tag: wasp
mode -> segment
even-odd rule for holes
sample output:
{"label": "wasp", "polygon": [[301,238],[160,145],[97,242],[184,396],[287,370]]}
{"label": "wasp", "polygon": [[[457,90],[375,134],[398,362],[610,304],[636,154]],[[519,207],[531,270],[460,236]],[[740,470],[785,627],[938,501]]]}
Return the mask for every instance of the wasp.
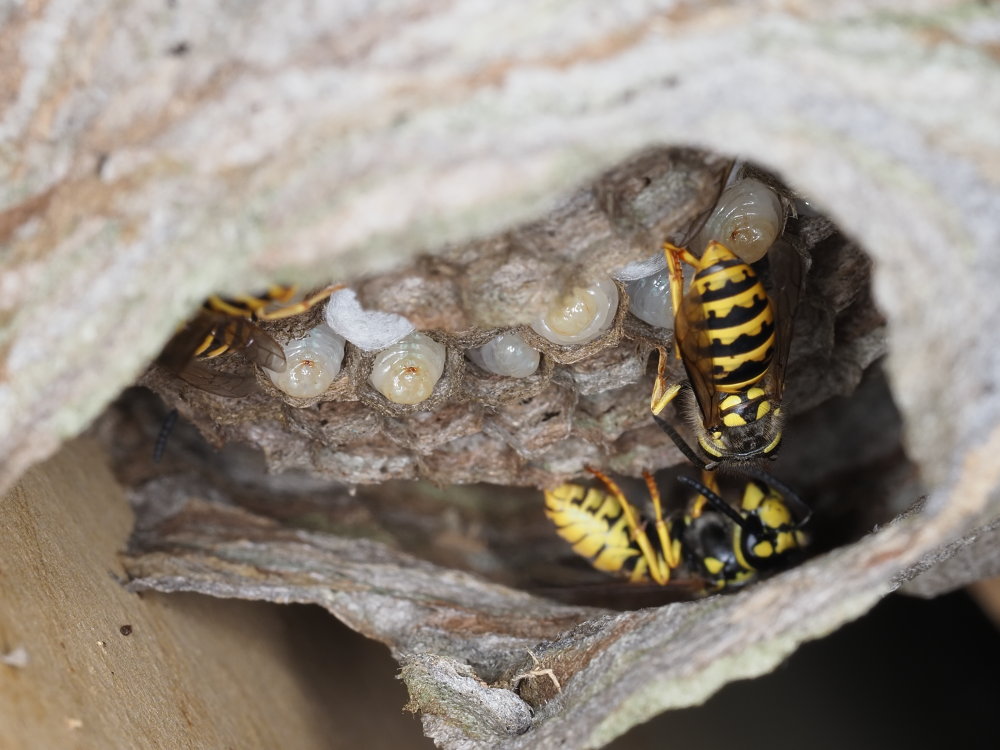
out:
{"label": "wasp", "polygon": [[[794,314],[804,278],[804,259],[788,243],[778,242],[769,253],[771,288],[770,295],[754,268],[719,242],[710,242],[701,257],[669,243],[664,244],[674,316],[675,351],[687,373],[687,382],[668,384],[666,376],[666,350],[660,349],[657,375],[651,400],[651,410],[657,422],[694,464],[711,468],[722,462],[743,462],[763,456],[773,457],[781,441],[783,414],[781,404]],[[687,386],[692,387],[698,412],[693,420],[699,446],[709,459],[698,458],[661,415],[665,408]],[[685,294],[682,263],[693,267],[695,273]]]}
{"label": "wasp", "polygon": [[[694,491],[685,511],[664,515],[661,497],[652,475],[642,472],[654,508],[651,520],[636,509],[613,480],[598,470],[587,468],[605,487],[589,487],[569,482],[545,493],[546,515],[555,524],[557,532],[598,570],[614,573],[634,583],[696,583],[695,590],[703,594],[741,587],[763,574],[785,567],[797,557],[809,541],[803,527],[811,515],[807,505],[790,489],[763,473],[745,483],[738,510],[721,497],[714,473],[703,470],[701,482],[683,475],[677,481]],[[798,521],[792,510],[793,505],[798,509]]]}
{"label": "wasp", "polygon": [[241,397],[252,393],[257,387],[254,377],[219,372],[205,366],[200,360],[215,358],[228,352],[242,351],[254,364],[281,373],[285,368],[285,356],[281,345],[259,326],[257,322],[283,319],[306,312],[342,286],[338,285],[329,286],[311,295],[303,295],[296,286],[272,285],[261,295],[245,295],[229,298],[214,295],[205,300],[199,313],[170,340],[157,360],[159,364],[201,390],[227,397]]}

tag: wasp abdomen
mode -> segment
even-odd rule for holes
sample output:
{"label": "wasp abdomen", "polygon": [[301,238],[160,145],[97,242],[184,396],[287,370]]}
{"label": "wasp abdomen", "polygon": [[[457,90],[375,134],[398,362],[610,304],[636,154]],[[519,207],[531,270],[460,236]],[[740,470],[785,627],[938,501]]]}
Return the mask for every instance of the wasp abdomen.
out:
{"label": "wasp abdomen", "polygon": [[647,563],[636,541],[631,537],[623,508],[617,499],[600,489],[568,483],[545,493],[547,517],[553,522],[559,535],[571,544],[576,553],[589,560],[594,568],[624,576],[634,581],[649,581]]}
{"label": "wasp abdomen", "polygon": [[775,343],[775,327],[772,307],[766,291],[751,267],[740,260],[723,246],[712,245],[701,262],[708,264],[697,272],[694,279],[704,317],[705,334],[709,342],[708,349],[705,353],[711,361],[709,371],[717,390],[731,393],[745,388],[761,379],[770,365]]}

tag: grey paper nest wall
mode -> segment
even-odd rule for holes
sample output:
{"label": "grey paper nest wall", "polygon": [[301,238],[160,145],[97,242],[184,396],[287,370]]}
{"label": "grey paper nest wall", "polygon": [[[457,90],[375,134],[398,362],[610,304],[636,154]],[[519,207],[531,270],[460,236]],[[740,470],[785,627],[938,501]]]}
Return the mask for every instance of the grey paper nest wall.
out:
{"label": "grey paper nest wall", "polygon": [[[459,352],[486,330],[525,322],[499,303],[516,289],[502,261],[534,259],[533,280],[552,273],[568,284],[576,273],[647,257],[661,238],[698,214],[699,179],[736,154],[769,169],[833,220],[845,240],[816,271],[863,285],[870,270],[876,317],[838,321],[834,302],[809,320],[827,325],[828,348],[801,359],[803,372],[833,372],[802,392],[847,395],[883,344],[886,391],[899,412],[873,410],[852,432],[900,443],[913,469],[869,490],[903,507],[927,489],[923,510],[736,597],[615,615],[553,604],[453,570],[426,568],[375,542],[348,545],[339,537],[284,530],[215,508],[187,505],[169,532],[137,537],[130,559],[139,585],[322,603],[346,622],[393,647],[428,732],[448,746],[598,746],[660,710],[698,702],[726,681],[765,672],[803,641],[827,633],[942,556],[997,517],[1000,344],[993,325],[1000,313],[992,278],[1000,234],[1000,97],[995,10],[979,3],[830,3],[816,9],[771,4],[767,13],[734,3],[631,3],[627,11],[585,1],[525,11],[472,4],[332,7],[204,7],[105,1],[65,12],[45,4],[0,11],[6,76],[0,123],[4,158],[0,213],[4,323],[0,341],[0,478],[5,485],[90,423],[125,386],[136,381],[175,329],[208,293],[244,291],[270,281],[362,281],[371,299],[421,307]],[[454,357],[436,426],[361,397],[363,382],[348,375],[342,393],[355,430],[386,439],[387,476],[536,485],[572,474],[596,456],[623,472],[672,463],[661,435],[642,431],[648,345],[623,312],[608,337],[578,362],[552,349],[530,399],[559,384],[564,401],[544,409],[564,432],[546,432],[534,416],[509,410],[526,393],[489,391],[490,410],[469,409],[481,395],[463,357]],[[302,447],[268,453],[275,467],[299,466],[329,477],[371,464],[372,455],[316,460],[319,422],[295,430]],[[683,167],[690,205],[642,202],[644,160]],[[505,443],[485,476],[433,452],[442,447],[441,424],[455,440]],[[803,441],[794,450],[803,465],[836,413],[810,412],[801,400]],[[512,682],[533,667],[525,648],[560,676],[561,693],[532,695],[545,681]],[[432,302],[398,292],[409,277],[457,290]],[[601,400],[608,384],[644,395],[639,403]],[[516,308],[531,311],[546,290],[526,284]],[[247,437],[237,413],[215,437]],[[246,553],[256,573],[244,580],[233,562]],[[826,301],[848,298],[832,280],[820,289]],[[564,452],[547,463],[531,460],[562,440]],[[229,539],[261,540],[260,558]],[[170,497],[199,492],[176,481]],[[276,399],[271,418],[295,411]],[[947,576],[927,593],[963,583]]]}

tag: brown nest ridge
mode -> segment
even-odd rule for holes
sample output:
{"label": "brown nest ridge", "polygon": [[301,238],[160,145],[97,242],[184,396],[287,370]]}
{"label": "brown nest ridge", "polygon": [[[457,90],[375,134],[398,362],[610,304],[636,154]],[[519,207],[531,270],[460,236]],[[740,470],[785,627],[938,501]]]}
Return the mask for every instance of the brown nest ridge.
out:
{"label": "brown nest ridge", "polygon": [[[522,25],[498,4],[479,20],[461,0],[392,13],[327,2],[261,18],[221,4],[210,22],[166,23],[142,4],[84,4],[63,15],[29,4],[4,16],[11,106],[5,111],[5,189],[0,215],[4,323],[0,337],[0,482],[5,486],[94,422],[137,509],[137,527],[125,558],[133,588],[316,603],[393,650],[427,733],[445,747],[598,747],[660,711],[699,703],[727,682],[768,672],[803,641],[823,636],[900,587],[929,596],[1000,571],[995,534],[1000,483],[1000,392],[993,265],[998,241],[1000,130],[981,124],[1000,121],[994,11],[985,4],[945,2],[920,10],[900,1],[759,8],[713,1],[664,11],[656,2],[619,14],[588,0],[534,7]],[[556,601],[551,592],[580,573],[542,515],[539,488],[575,477],[589,464],[627,478],[683,462],[650,419],[651,351],[666,338],[634,317],[626,294],[607,333],[584,345],[564,348],[525,334],[543,353],[538,375],[519,381],[487,375],[466,354],[496,331],[522,328],[547,302],[581,278],[653,256],[664,238],[682,242],[713,203],[732,155],[763,165],[800,209],[785,231],[812,258],[806,293],[798,311],[785,397],[791,414],[781,457],[772,470],[815,507],[813,558],[737,594],[623,612]],[[350,346],[340,378],[321,397],[296,403],[260,379],[261,392],[244,399],[216,398],[148,365],[207,295],[260,289],[273,282],[319,286],[332,280],[351,284],[367,307],[404,314],[447,348],[445,373],[431,399],[413,408],[390,404],[367,384],[370,355]],[[107,405],[139,378],[184,416],[159,467],[149,460],[163,406],[131,392],[110,412]],[[317,319],[307,316],[268,328],[277,336],[296,335]],[[217,366],[252,373],[238,354]],[[441,45],[440,39],[502,41]]]}

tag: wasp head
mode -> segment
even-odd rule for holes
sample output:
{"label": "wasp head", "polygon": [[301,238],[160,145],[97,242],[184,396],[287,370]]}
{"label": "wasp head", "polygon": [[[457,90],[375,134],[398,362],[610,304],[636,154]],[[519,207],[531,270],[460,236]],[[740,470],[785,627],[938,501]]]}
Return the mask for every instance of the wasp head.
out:
{"label": "wasp head", "polygon": [[787,559],[800,551],[808,542],[808,538],[795,521],[791,509],[783,496],[774,489],[753,481],[748,486],[744,499],[744,522],[738,532],[741,552],[748,566],[756,570],[764,570],[784,565]]}
{"label": "wasp head", "polygon": [[715,427],[699,430],[698,443],[705,453],[717,460],[736,461],[747,461],[763,457],[775,458],[781,441],[782,433],[782,415],[780,407],[768,411],[753,421],[740,424],[724,424]]}

